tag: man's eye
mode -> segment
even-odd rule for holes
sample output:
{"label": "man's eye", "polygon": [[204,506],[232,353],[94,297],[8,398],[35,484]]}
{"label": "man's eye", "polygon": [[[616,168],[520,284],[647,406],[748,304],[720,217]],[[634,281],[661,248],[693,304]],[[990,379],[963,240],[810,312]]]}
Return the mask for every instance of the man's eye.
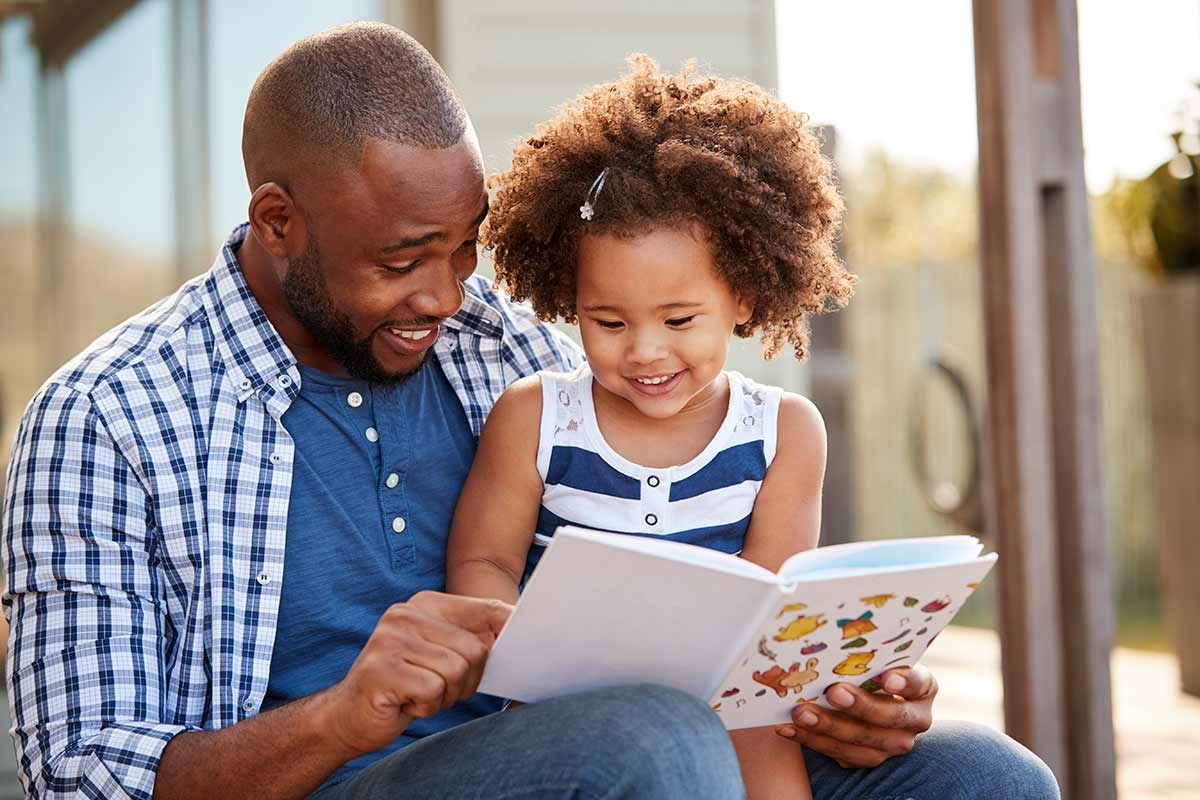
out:
{"label": "man's eye", "polygon": [[409,273],[418,266],[419,261],[414,261],[412,263],[400,266],[381,264],[378,265],[388,272],[395,274],[402,275]]}
{"label": "man's eye", "polygon": [[623,323],[619,321],[603,320],[596,320],[596,324],[605,329],[616,330],[623,327]]}
{"label": "man's eye", "polygon": [[695,319],[695,315],[684,317],[666,320],[667,324],[673,327],[680,327],[686,325]]}

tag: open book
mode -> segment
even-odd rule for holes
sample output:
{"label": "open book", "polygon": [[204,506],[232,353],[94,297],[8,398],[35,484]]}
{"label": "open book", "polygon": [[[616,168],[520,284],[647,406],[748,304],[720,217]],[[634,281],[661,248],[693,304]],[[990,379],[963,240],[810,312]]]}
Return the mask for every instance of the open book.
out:
{"label": "open book", "polygon": [[866,686],[887,668],[914,664],[995,563],[996,554],[981,556],[982,545],[972,536],[951,536],[864,542],[813,549],[790,557],[776,574],[735,556],[690,545],[644,537],[566,528],[558,530],[492,650],[479,691],[528,702],[601,687],[649,682],[676,687],[708,701],[730,729],[787,722],[796,703],[825,703],[824,690],[837,681]]}

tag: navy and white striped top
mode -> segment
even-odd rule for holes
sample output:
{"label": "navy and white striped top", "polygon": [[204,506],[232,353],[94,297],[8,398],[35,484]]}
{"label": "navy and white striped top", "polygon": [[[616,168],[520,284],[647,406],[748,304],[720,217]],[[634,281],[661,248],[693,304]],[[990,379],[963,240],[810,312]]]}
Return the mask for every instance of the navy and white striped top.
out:
{"label": "navy and white striped top", "polygon": [[683,465],[652,469],[632,462],[613,450],[600,433],[592,400],[592,374],[586,363],[570,373],[540,373],[543,399],[537,466],[545,487],[527,570],[533,569],[557,528],[565,525],[670,539],[731,553],[741,552],[759,487],[775,455],[777,418],[782,389],[756,383],[736,372],[727,372],[730,388],[728,411],[718,432],[701,453]]}

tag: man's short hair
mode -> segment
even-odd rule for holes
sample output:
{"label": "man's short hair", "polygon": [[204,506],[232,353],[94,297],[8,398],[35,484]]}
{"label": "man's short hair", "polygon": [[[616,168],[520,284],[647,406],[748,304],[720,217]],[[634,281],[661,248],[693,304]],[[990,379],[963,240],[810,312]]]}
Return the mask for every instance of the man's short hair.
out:
{"label": "man's short hair", "polygon": [[297,172],[321,165],[343,166],[359,162],[367,139],[374,138],[430,149],[448,148],[458,142],[469,124],[465,108],[444,71],[428,51],[409,35],[384,23],[359,22],[342,25],[301,39],[282,52],[262,71],[252,88],[245,112],[242,147],[247,178],[252,192],[265,182],[276,181],[287,185]]}

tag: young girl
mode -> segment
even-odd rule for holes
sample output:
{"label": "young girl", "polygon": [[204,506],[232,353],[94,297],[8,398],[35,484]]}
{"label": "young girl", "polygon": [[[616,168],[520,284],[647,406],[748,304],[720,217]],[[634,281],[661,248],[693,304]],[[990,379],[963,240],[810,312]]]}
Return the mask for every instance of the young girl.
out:
{"label": "young girl", "polygon": [[[581,95],[515,150],[512,168],[492,179],[496,190],[482,241],[494,252],[497,278],[516,299],[528,299],[542,319],[578,322],[588,364],[569,374],[542,374],[517,381],[500,398],[489,416],[456,511],[448,552],[448,591],[512,601],[558,527],[567,524],[682,541],[735,553],[774,571],[788,555],[817,545],[825,451],[824,423],[807,399],[723,370],[731,336],[761,335],[768,359],[788,342],[803,359],[808,338],[804,315],[846,305],[855,282],[835,256],[834,243],[842,207],[827,162],[801,116],[753,84],[683,73],[663,76],[649,57],[633,56],[630,75]],[[732,733],[750,797],[801,798],[810,796],[800,748],[763,727]]]}

